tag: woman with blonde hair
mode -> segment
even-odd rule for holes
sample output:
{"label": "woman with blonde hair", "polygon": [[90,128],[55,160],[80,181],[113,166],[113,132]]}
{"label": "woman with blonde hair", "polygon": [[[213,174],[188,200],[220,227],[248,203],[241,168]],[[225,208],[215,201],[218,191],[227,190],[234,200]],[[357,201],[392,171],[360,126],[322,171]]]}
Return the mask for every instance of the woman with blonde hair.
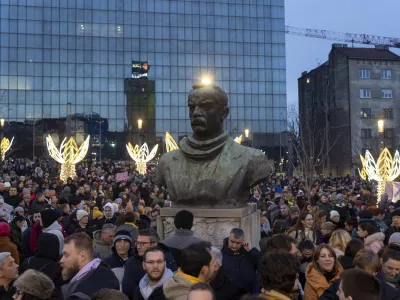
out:
{"label": "woman with blonde hair", "polygon": [[343,256],[347,245],[350,241],[351,237],[347,231],[340,229],[338,230],[333,231],[329,241],[329,245],[333,248],[337,256]]}

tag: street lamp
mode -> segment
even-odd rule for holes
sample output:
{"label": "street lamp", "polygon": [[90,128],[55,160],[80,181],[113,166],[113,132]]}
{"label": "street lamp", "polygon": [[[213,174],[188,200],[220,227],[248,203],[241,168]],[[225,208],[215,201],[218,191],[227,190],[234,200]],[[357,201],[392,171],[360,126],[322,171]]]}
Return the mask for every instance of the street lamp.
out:
{"label": "street lamp", "polygon": [[138,119],[137,121],[138,125],[138,136],[139,146],[141,146],[141,132],[143,124],[143,120],[142,119]]}
{"label": "street lamp", "polygon": [[248,138],[249,138],[249,131],[250,133],[249,129],[245,129],[244,131],[245,133],[245,137]]}
{"label": "street lamp", "polygon": [[[5,120],[3,118],[1,119],[0,120],[1,134],[0,143],[4,142],[3,141],[4,135],[4,128]],[[3,149],[0,149],[0,157],[3,158]],[[3,159],[2,160],[3,162]]]}
{"label": "street lamp", "polygon": [[204,76],[203,78],[202,76],[201,83],[205,85],[209,85],[211,84],[211,80],[210,77],[206,76]]}
{"label": "street lamp", "polygon": [[384,120],[378,120],[378,133],[384,133]]}

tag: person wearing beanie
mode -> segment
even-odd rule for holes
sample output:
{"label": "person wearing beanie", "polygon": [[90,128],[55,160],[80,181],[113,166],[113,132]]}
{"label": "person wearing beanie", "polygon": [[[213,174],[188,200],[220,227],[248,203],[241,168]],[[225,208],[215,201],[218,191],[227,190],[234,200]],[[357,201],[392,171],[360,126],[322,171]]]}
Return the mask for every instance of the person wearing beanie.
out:
{"label": "person wearing beanie", "polygon": [[30,269],[25,272],[15,281],[14,285],[19,295],[19,297],[13,299],[20,300],[27,299],[32,300],[36,299],[45,300],[50,300],[52,294],[55,287],[53,282],[48,276],[41,272],[34,270]]}
{"label": "person wearing beanie", "polygon": [[182,254],[182,250],[189,246],[193,244],[201,241],[201,239],[195,236],[192,230],[194,217],[190,211],[186,210],[181,210],[175,215],[174,219],[175,231],[173,235],[163,240],[162,243],[169,248],[173,255],[178,266],[180,265],[180,259]]}
{"label": "person wearing beanie", "polygon": [[92,219],[90,224],[93,229],[97,231],[97,230],[101,229],[104,224],[105,224],[103,214],[96,205],[93,209],[92,214]]}
{"label": "person wearing beanie", "polygon": [[289,212],[289,217],[291,222],[294,222],[292,221],[299,217],[300,211],[299,207],[295,206],[291,206],[289,209],[288,214]]}
{"label": "person wearing beanie", "polygon": [[340,219],[340,215],[338,211],[334,210],[333,209],[330,213],[330,220],[336,227],[336,229],[344,229],[345,227],[344,220],[342,220]]}
{"label": "person wearing beanie", "polygon": [[400,208],[398,208],[392,211],[394,212],[391,213],[392,219],[392,225],[386,230],[385,235],[385,244],[387,245],[389,241],[391,235],[396,232],[400,232]]}
{"label": "person wearing beanie", "polygon": [[120,230],[116,232],[112,247],[112,255],[108,257],[103,260],[112,270],[118,279],[121,285],[125,270],[125,264],[129,257],[133,256],[132,242],[132,238],[129,232],[124,230]]}
{"label": "person wearing beanie", "polygon": [[19,266],[19,270],[20,274],[24,273],[26,270],[31,269],[37,270],[44,273],[51,279],[56,283],[61,277],[61,267],[59,263],[60,257],[60,246],[58,238],[53,234],[47,233],[43,233],[40,237],[37,242],[36,248],[37,250],[34,256],[24,259],[23,263]]}
{"label": "person wearing beanie", "polygon": [[76,219],[78,223],[77,224],[75,228],[75,233],[78,232],[83,232],[89,235],[89,237],[93,238],[93,231],[89,226],[89,216],[87,212],[87,211],[81,209],[76,212]]}
{"label": "person wearing beanie", "polygon": [[15,244],[11,242],[10,237],[11,230],[9,224],[5,222],[0,222],[0,252],[9,252],[14,260],[15,260],[16,264],[19,264],[20,260],[19,255],[17,248]]}

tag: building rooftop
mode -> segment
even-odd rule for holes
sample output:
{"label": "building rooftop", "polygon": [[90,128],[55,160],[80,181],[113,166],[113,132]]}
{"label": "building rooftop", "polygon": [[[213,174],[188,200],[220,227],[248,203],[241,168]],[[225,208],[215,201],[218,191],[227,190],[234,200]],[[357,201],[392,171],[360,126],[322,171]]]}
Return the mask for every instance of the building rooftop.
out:
{"label": "building rooftop", "polygon": [[386,49],[366,48],[345,48],[339,47],[333,48],[349,58],[368,59],[390,60],[400,60],[400,56],[399,56],[392,52]]}

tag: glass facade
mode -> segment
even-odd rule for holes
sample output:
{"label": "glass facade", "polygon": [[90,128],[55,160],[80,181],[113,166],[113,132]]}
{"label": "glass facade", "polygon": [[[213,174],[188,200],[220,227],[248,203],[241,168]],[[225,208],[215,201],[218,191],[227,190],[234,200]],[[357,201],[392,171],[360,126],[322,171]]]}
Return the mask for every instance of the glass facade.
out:
{"label": "glass facade", "polygon": [[[226,128],[233,136],[242,135],[246,127],[253,133],[255,146],[266,148],[271,146],[269,136],[286,130],[286,88],[284,0],[195,0],[191,1],[137,0],[0,0],[0,117],[6,120],[5,135],[16,135],[16,148],[22,155],[31,156],[34,144],[37,155],[45,154],[45,136],[51,133],[57,144],[65,137],[68,106],[71,108],[71,131],[81,142],[89,133],[92,137],[90,154],[98,156],[101,148],[104,157],[125,158],[125,143],[137,141],[139,136],[151,145],[162,141],[167,130],[176,140],[192,131],[188,119],[187,96],[193,84],[199,83],[203,75],[208,74],[217,85],[225,89],[229,97],[230,114],[226,122]],[[148,78],[132,78],[132,61],[149,62]],[[143,119],[143,128],[138,130],[137,118]]]}

